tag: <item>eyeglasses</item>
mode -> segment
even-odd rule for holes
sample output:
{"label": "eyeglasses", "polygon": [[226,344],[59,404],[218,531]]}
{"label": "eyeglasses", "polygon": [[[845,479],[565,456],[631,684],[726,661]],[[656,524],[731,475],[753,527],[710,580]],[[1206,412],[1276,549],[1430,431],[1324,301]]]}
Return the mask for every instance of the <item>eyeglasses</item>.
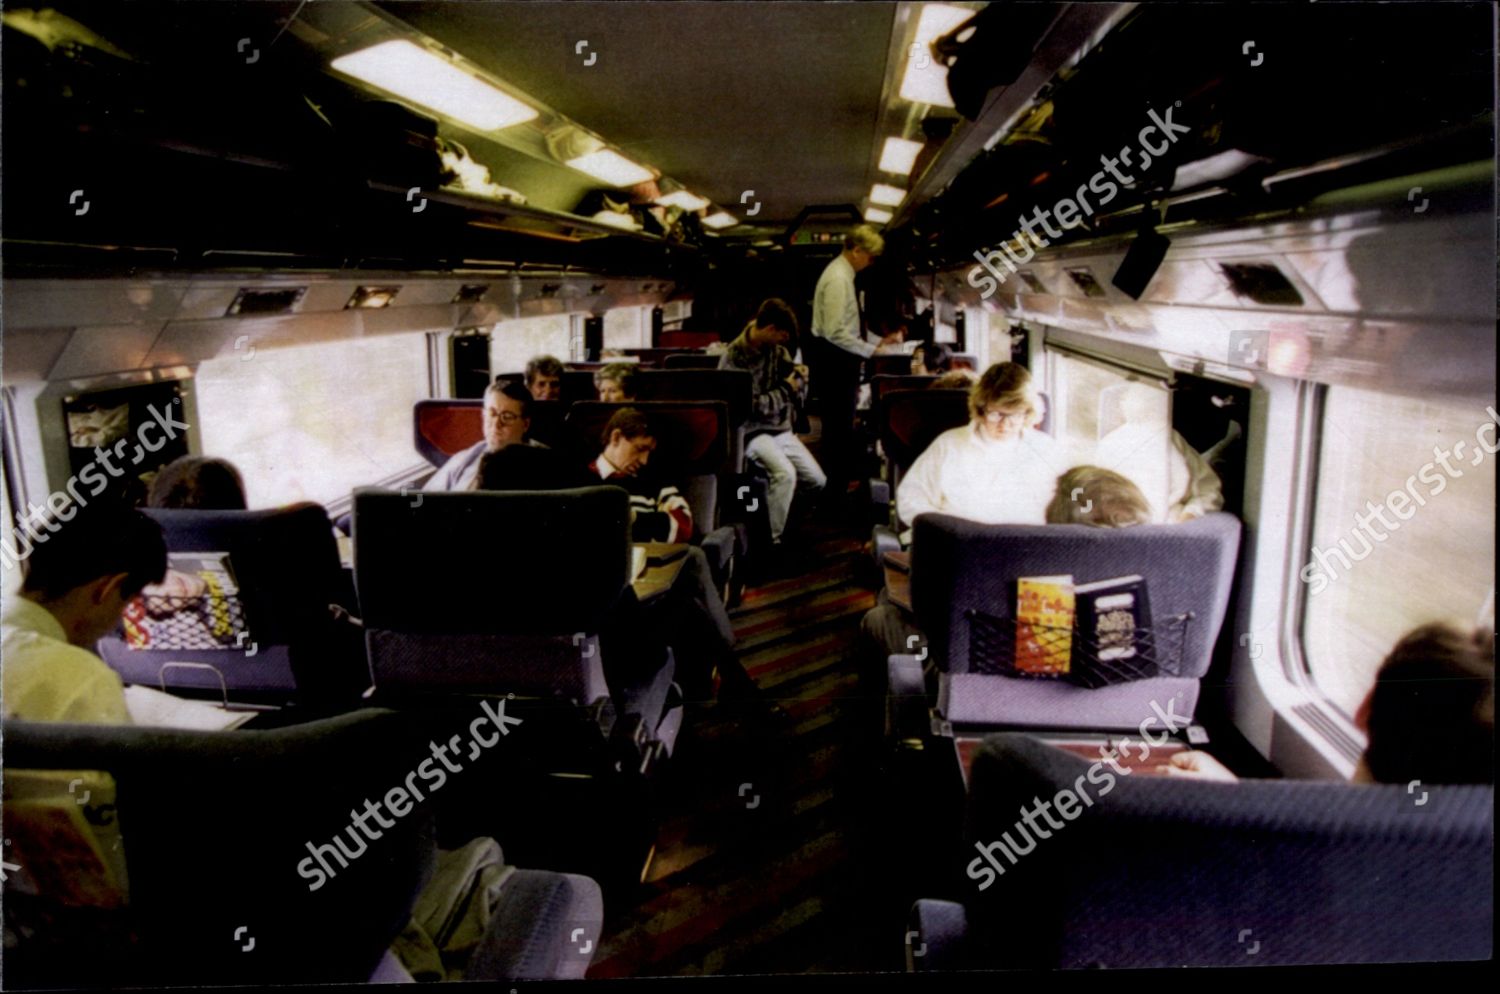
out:
{"label": "eyeglasses", "polygon": [[510,425],[522,420],[522,416],[510,411],[505,411],[497,413],[488,410],[484,413],[494,418],[504,425]]}
{"label": "eyeglasses", "polygon": [[999,425],[1011,422],[1024,422],[1028,412],[1024,411],[1014,412],[1007,412],[992,410],[986,410],[983,415],[986,422],[995,425]]}

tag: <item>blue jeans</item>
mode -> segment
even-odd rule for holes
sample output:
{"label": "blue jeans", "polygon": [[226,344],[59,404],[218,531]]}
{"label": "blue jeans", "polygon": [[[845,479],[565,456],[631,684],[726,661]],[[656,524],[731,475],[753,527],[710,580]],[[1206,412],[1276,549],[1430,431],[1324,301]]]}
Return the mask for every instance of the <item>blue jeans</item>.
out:
{"label": "blue jeans", "polygon": [[779,541],[786,525],[795,490],[800,483],[805,489],[820,490],[827,484],[827,477],[811,453],[792,430],[772,435],[759,435],[750,441],[746,450],[748,457],[765,470],[769,477],[768,494],[768,512],[772,541]]}

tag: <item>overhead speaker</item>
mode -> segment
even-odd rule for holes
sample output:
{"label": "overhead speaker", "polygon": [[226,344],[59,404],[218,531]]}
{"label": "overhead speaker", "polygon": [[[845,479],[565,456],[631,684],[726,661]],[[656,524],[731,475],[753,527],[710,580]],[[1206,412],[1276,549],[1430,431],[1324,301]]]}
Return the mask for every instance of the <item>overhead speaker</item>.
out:
{"label": "overhead speaker", "polygon": [[1140,232],[1131,244],[1111,281],[1112,285],[1132,298],[1138,300],[1161,265],[1171,240],[1152,229],[1145,229]]}

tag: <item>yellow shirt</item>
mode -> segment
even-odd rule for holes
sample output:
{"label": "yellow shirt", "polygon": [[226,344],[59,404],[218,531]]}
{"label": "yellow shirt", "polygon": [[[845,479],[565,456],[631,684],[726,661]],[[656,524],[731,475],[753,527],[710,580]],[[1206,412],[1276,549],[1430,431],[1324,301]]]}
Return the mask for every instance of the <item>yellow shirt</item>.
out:
{"label": "yellow shirt", "polygon": [[68,643],[62,625],[44,607],[18,595],[10,595],[0,618],[0,675],[3,679],[4,716],[23,720],[131,724],[119,676],[93,653]]}

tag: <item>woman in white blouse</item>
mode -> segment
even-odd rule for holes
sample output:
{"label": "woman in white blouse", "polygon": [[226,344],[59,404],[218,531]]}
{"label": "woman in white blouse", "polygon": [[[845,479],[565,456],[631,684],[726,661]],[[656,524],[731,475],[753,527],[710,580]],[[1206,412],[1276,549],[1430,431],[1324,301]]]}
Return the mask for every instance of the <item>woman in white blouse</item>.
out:
{"label": "woman in white blouse", "polygon": [[1032,386],[1028,369],[1009,361],[990,366],[969,393],[970,423],[941,434],[916,461],[897,489],[897,505],[900,518],[908,524],[924,512],[944,513],[986,524],[1044,524],[1048,504],[1059,476],[1073,464],[1063,446],[1036,428],[1042,420],[1042,405]]}

